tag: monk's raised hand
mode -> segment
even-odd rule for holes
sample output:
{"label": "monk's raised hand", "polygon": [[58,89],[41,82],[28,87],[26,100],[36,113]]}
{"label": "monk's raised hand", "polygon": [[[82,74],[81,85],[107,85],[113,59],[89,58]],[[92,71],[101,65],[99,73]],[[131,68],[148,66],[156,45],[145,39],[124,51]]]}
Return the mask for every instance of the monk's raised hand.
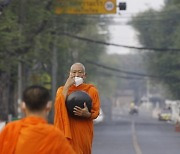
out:
{"label": "monk's raised hand", "polygon": [[69,76],[65,84],[65,87],[69,87],[75,83],[74,77],[73,76]]}

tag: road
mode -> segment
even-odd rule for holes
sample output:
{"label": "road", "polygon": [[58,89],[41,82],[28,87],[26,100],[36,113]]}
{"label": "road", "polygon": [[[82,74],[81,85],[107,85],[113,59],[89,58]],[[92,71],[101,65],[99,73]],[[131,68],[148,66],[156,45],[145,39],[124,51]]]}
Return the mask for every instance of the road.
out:
{"label": "road", "polygon": [[95,125],[95,130],[93,146],[93,154],[180,154],[180,132],[176,132],[174,124],[169,122],[161,121],[150,116],[146,116],[142,114],[132,116],[128,115],[118,115],[116,119],[110,122],[106,122],[99,124]]}

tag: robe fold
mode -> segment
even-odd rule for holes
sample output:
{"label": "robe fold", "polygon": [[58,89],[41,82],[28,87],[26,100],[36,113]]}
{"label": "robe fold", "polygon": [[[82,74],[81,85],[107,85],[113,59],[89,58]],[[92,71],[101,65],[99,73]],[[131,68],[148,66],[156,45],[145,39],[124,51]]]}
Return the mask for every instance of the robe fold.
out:
{"label": "robe fold", "polygon": [[77,154],[91,154],[92,145],[93,137],[93,129],[94,131],[93,124],[93,119],[97,118],[99,114],[100,106],[100,101],[98,91],[92,84],[83,84],[77,87],[73,85],[69,88],[68,93],[68,95],[75,91],[81,90],[87,92],[90,96],[92,98],[92,102],[91,117],[86,119],[80,119],[74,118],[68,115],[68,114],[65,103],[65,99],[62,93],[63,89],[63,86],[58,89],[57,92],[55,102],[55,108],[54,125],[61,130],[62,130],[65,136],[69,141],[73,148]]}
{"label": "robe fold", "polygon": [[49,124],[43,118],[32,116],[30,116],[10,123],[6,125],[0,134],[0,154],[75,154],[75,153],[71,146],[68,142],[64,135],[60,130]]}

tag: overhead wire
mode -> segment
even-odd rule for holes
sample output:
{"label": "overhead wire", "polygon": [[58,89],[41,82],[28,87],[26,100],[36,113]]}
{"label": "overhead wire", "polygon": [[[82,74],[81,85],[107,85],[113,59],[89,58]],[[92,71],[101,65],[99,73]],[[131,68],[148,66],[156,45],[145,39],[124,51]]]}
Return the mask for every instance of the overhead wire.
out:
{"label": "overhead wire", "polygon": [[162,52],[166,51],[175,52],[179,52],[180,50],[179,48],[158,48],[150,47],[152,48],[148,47],[144,47],[130,46],[118,44],[106,42],[98,40],[96,40],[88,38],[75,35],[65,32],[59,32],[60,35],[62,35],[72,38],[88,42],[93,43],[105,45],[109,46],[113,46],[126,48],[139,50],[140,51],[144,50],[157,51]]}
{"label": "overhead wire", "polygon": [[116,74],[109,73],[101,71],[97,71],[98,75],[102,75],[106,77],[112,76],[110,77],[114,76],[122,79],[129,80],[142,80],[145,78],[143,77],[136,77],[128,76],[124,76]]}
{"label": "overhead wire", "polygon": [[[86,60],[86,62],[97,67],[112,71],[116,72],[117,73],[124,73],[128,75],[129,76],[120,76],[116,74],[112,74],[112,77],[113,76],[119,77],[118,76],[121,78],[126,79],[126,78],[130,80],[131,79],[140,80],[146,78],[151,78],[160,80],[165,79],[167,80],[165,81],[169,80],[173,80],[175,81],[176,79],[176,82],[179,82],[180,80],[173,77],[163,76],[154,75],[150,74],[140,73],[129,71],[119,69],[115,68],[102,64],[88,60]],[[111,74],[107,73],[104,72],[104,75],[108,75],[110,76]]]}
{"label": "overhead wire", "polygon": [[158,76],[149,74],[141,73],[133,72],[119,69],[108,66],[95,62],[88,60],[86,60],[86,62],[92,65],[105,69],[120,73],[131,75],[135,76],[144,77],[159,78],[161,77]]}

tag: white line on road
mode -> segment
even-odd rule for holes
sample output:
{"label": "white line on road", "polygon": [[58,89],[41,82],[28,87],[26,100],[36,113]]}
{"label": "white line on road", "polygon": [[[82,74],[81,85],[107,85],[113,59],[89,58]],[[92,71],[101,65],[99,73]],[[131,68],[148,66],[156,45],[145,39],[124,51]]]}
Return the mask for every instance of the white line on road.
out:
{"label": "white line on road", "polygon": [[131,129],[132,127],[132,132],[133,144],[135,151],[136,154],[142,154],[142,152],[138,143],[136,132],[135,127],[134,120],[132,120],[132,124],[131,127],[132,125]]}

